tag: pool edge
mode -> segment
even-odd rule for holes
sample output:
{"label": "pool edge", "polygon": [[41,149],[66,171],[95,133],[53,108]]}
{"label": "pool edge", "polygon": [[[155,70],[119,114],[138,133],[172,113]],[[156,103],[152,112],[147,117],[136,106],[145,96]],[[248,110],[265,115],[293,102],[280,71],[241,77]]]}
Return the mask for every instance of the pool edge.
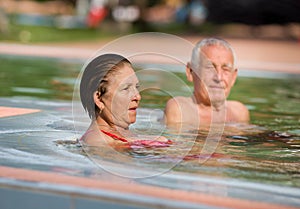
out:
{"label": "pool edge", "polygon": [[[16,182],[22,182],[41,183],[51,185],[62,185],[66,187],[91,189],[105,191],[116,192],[119,194],[129,194],[133,196],[141,196],[163,200],[170,202],[179,202],[200,205],[206,205],[211,207],[230,208],[255,208],[259,209],[268,208],[278,209],[287,208],[295,208],[295,207],[284,205],[276,205],[269,203],[238,199],[237,198],[225,197],[211,195],[189,191],[178,190],[176,189],[163,188],[152,186],[139,184],[135,182],[107,182],[100,180],[89,179],[82,177],[69,176],[65,175],[25,169],[0,166],[0,179],[12,179]],[[155,205],[148,205],[148,207],[154,208],[158,208],[162,203]],[[7,187],[10,185],[0,184],[0,188]],[[72,191],[70,188],[66,190],[72,196]]]}

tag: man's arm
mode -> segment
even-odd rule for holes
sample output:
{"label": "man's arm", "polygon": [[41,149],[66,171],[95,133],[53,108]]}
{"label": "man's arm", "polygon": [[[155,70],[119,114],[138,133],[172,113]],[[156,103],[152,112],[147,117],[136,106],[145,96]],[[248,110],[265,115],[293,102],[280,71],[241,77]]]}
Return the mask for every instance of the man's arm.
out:
{"label": "man's arm", "polygon": [[169,99],[166,105],[164,113],[164,123],[168,126],[176,126],[176,124],[180,124],[182,121],[181,107],[180,106],[178,102],[175,98],[170,98],[172,99]]}

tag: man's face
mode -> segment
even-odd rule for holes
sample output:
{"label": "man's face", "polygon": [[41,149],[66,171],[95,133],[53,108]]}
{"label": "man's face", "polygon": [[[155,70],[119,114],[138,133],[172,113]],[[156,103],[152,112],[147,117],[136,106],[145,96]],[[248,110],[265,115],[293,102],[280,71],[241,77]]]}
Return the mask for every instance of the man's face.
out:
{"label": "man's face", "polygon": [[209,46],[202,48],[200,58],[201,62],[200,65],[200,69],[194,70],[193,76],[194,88],[195,94],[201,94],[203,99],[203,95],[209,95],[210,103],[225,101],[229,94],[231,89],[235,82],[237,74],[237,69],[234,69],[233,62],[233,55],[229,50],[222,46],[218,45]]}

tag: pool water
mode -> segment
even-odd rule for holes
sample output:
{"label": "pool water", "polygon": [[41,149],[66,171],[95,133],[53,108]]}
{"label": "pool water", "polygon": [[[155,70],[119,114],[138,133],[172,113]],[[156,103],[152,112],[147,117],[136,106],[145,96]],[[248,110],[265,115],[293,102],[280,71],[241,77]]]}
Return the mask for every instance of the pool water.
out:
{"label": "pool water", "polygon": [[[146,134],[162,134],[175,142],[170,147],[152,149],[142,148],[124,149],[125,155],[130,157],[126,165],[135,166],[140,169],[154,168],[163,173],[170,170],[183,176],[181,181],[185,180],[184,175],[203,176],[207,178],[215,178],[227,181],[237,180],[241,182],[250,182],[261,185],[285,186],[287,188],[300,188],[300,182],[300,107],[300,74],[266,73],[262,76],[252,71],[242,70],[229,98],[243,102],[249,108],[251,115],[251,125],[227,124],[223,134],[213,154],[208,156],[199,154],[204,145],[208,132],[204,130],[198,132],[190,131],[178,136],[174,131],[166,129],[161,123],[165,103],[170,98],[170,94],[156,89],[141,91],[142,97],[141,107],[138,112],[137,122],[131,127],[134,132]],[[72,112],[72,102],[74,85],[83,64],[82,60],[72,60],[1,56],[0,106],[7,106],[44,109],[41,113],[8,118],[1,118],[1,133],[0,137],[1,149],[0,161],[1,165],[59,172],[75,175],[96,177],[102,175],[95,171],[95,162],[103,163],[103,159],[97,159],[93,152],[87,153],[77,141],[82,133],[74,131]],[[185,85],[173,87],[171,83],[167,83],[173,95],[189,95],[192,87],[190,83],[185,82],[184,67],[182,72],[176,70],[171,72],[186,83]],[[139,78],[142,85],[162,78],[160,72]],[[155,184],[168,187],[177,187],[174,183],[162,180],[157,182],[149,178],[140,181],[149,184]],[[110,151],[103,148],[100,155],[107,154],[106,158],[107,162],[117,163],[113,156],[109,156]],[[296,196],[292,204],[299,204]],[[185,187],[182,183],[178,187]]]}

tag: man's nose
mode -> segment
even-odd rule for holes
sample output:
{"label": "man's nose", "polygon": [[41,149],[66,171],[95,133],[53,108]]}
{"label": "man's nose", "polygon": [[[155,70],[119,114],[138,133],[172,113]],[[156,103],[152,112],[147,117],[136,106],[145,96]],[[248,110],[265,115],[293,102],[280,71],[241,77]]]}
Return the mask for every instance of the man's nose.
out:
{"label": "man's nose", "polygon": [[216,71],[216,75],[219,81],[223,80],[223,71],[221,67],[215,67]]}

